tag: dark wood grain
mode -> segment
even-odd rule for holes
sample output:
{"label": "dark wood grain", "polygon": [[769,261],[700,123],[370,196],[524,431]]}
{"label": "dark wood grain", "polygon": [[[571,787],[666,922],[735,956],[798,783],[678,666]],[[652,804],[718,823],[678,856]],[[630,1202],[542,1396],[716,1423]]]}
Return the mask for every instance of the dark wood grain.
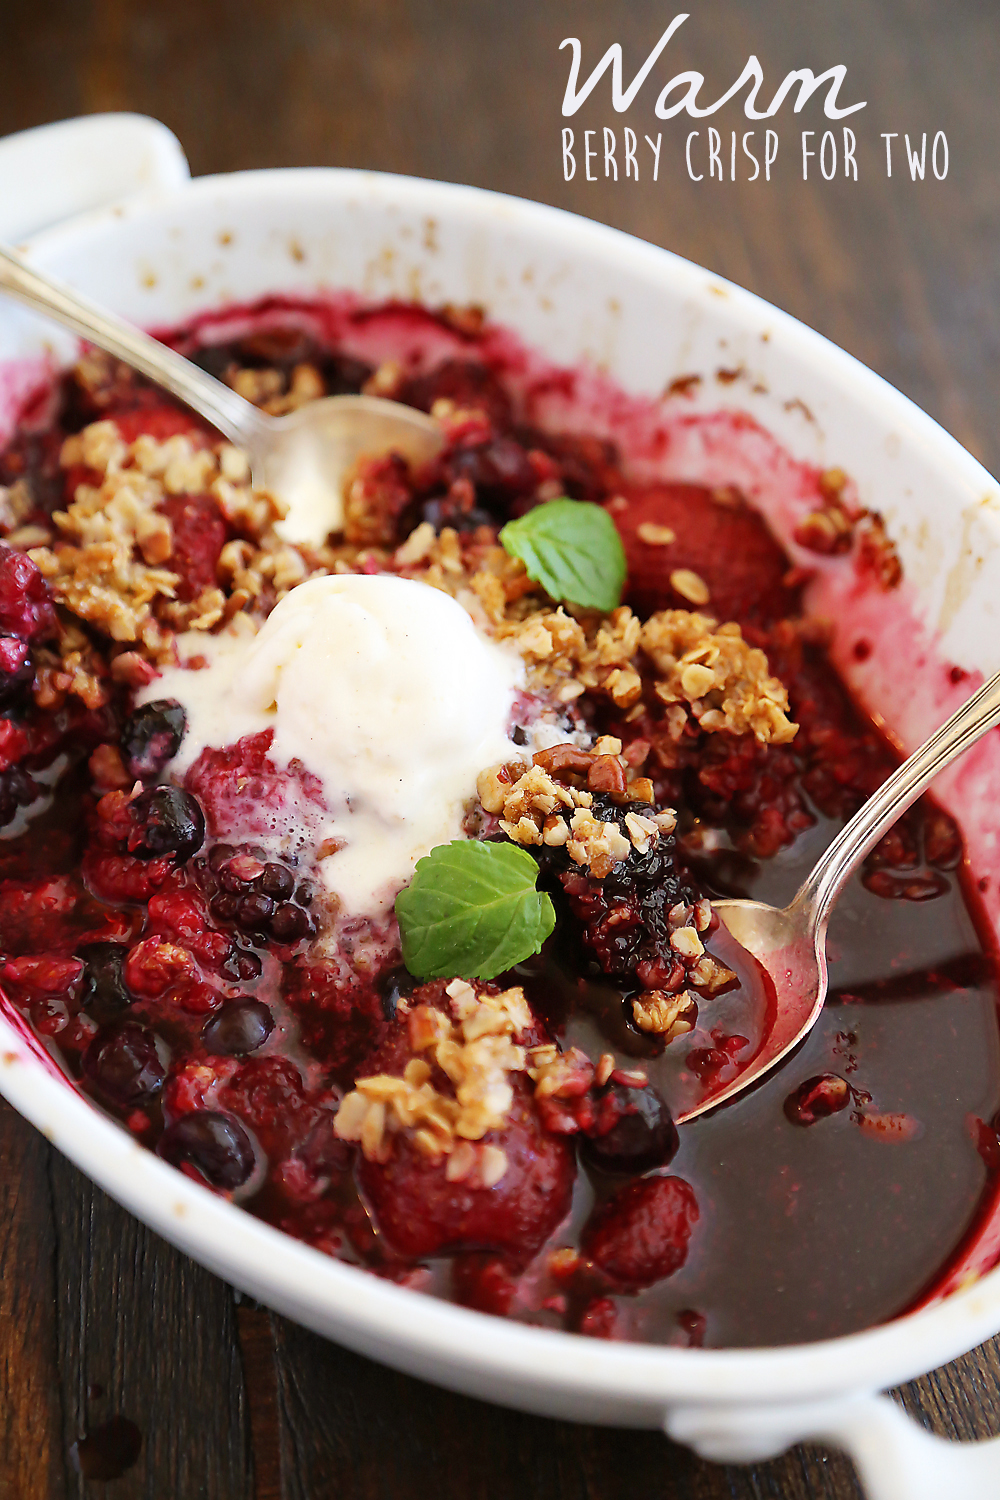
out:
{"label": "dark wood grain", "polygon": [[62,1471],[60,1377],[56,1346],[55,1237],[48,1168],[51,1151],[42,1137],[0,1100],[0,1500],[55,1496]]}
{"label": "dark wood grain", "polygon": [[[60,1155],[52,1151],[49,1166],[56,1243],[55,1268],[58,1367],[63,1429],[52,1436],[62,1453],[87,1432],[116,1414],[134,1421],[144,1435],[140,1460],[116,1485],[122,1500],[162,1500],[169,1495],[215,1500],[251,1493],[250,1440],[232,1294],[223,1283],[166,1245],[97,1189]],[[74,1474],[67,1486],[67,1495],[86,1494],[87,1485]]]}
{"label": "dark wood grain", "polygon": [[[479,184],[568,207],[658,242],[744,284],[828,334],[914,397],[995,471],[1000,470],[997,363],[1000,352],[1000,111],[996,110],[997,22],[994,0],[829,0],[822,6],[791,0],[701,0],[671,49],[669,73],[696,66],[721,93],[755,51],[770,82],[794,67],[848,64],[851,97],[870,101],[858,125],[860,182],[824,183],[785,169],[769,184],[689,182],[681,162],[687,119],[665,124],[660,182],[563,182],[558,147],[567,34],[581,37],[588,68],[614,39],[623,42],[629,71],[643,58],[676,8],[641,0],[290,0],[7,0],[0,9],[0,134],[87,110],[134,109],[161,117],[181,138],[195,172],[305,163],[361,166]],[[845,1459],[806,1449],[753,1469],[711,1467],[652,1433],[628,1433],[534,1419],[439,1391],[381,1368],[248,1304],[151,1235],[79,1175],[8,1109],[0,1106],[0,1500],[43,1500],[92,1492],[69,1464],[68,1448],[86,1427],[118,1411],[141,1426],[145,1442],[136,1468],[107,1487],[109,1496],[158,1500],[326,1500],[460,1500],[722,1500],[857,1500],[859,1490]],[[1000,1356],[996,1342],[903,1391],[904,1405],[937,1431],[967,1438],[1000,1431]],[[880,131],[937,131],[948,133],[953,163],[947,182],[914,184],[902,167],[885,181]],[[612,114],[604,85],[573,120],[576,130],[625,125],[655,134],[650,86],[623,118]],[[782,167],[817,118],[782,118]]]}

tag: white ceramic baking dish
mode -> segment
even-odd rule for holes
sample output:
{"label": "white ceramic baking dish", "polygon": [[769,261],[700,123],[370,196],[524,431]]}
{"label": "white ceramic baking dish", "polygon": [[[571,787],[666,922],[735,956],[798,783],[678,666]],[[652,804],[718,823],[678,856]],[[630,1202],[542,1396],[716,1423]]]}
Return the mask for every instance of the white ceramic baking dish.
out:
{"label": "white ceramic baking dish", "polygon": [[[982,674],[1000,669],[1000,492],[995,481],[939,427],[871,372],[800,324],[706,271],[612,230],[554,210],[468,188],[335,169],[270,171],[190,181],[180,148],[163,126],[134,116],[104,116],[48,127],[0,142],[0,236],[26,242],[32,259],[146,327],[162,327],[227,302],[246,303],[266,293],[345,289],[361,296],[477,304],[552,362],[594,368],[593,420],[607,410],[607,376],[654,420],[661,392],[678,374],[703,376],[683,412],[745,408],[797,459],[847,468],[863,502],[883,512],[907,576],[890,609],[867,617],[865,600],[840,597],[833,574],[819,576],[812,602],[840,621],[835,656],[853,686],[903,746],[914,746],[952,707],[942,665],[958,664],[972,674],[951,696],[964,697]],[[609,1343],[519,1325],[442,1303],[337,1263],[276,1231],[172,1170],[93,1109],[51,1071],[9,1012],[0,1018],[0,1091],[66,1155],[146,1223],[238,1287],[323,1334],[418,1376],[528,1410],[601,1423],[659,1426],[708,1457],[730,1461],[763,1459],[804,1438],[833,1442],[854,1456],[872,1500],[993,1500],[1000,1491],[1000,1443],[952,1445],[918,1430],[880,1390],[944,1363],[1000,1330],[1000,1271],[990,1272],[907,1317],[850,1337],[775,1350],[705,1351]],[[993,736],[941,785],[941,795],[963,823],[975,872],[992,874],[987,903],[995,922],[1000,818],[988,790],[1000,785],[1000,737]],[[73,352],[72,340],[0,301],[0,437],[30,384]],[[665,472],[712,471],[702,431],[649,463]],[[848,649],[850,629],[861,623],[878,645],[870,662],[857,662]],[[780,494],[768,501],[771,523],[787,543],[794,517]],[[753,494],[763,483],[750,458],[742,475],[727,473],[720,453],[720,479],[738,477]],[[719,367],[742,375],[718,382]]]}

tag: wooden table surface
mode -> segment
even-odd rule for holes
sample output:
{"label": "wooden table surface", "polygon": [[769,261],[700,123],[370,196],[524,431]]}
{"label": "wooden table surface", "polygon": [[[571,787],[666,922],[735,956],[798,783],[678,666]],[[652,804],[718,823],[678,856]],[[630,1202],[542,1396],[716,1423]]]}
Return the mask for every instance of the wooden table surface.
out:
{"label": "wooden table surface", "polygon": [[[78,113],[129,108],[160,117],[180,136],[195,173],[268,165],[346,164],[474,183],[569,207],[669,247],[753,289],[826,333],[911,395],[996,472],[1000,466],[997,363],[1000,358],[1000,111],[996,108],[997,20],[994,0],[753,0],[702,0],[626,116],[613,114],[606,79],[571,124],[664,134],[659,181],[652,182],[645,145],[640,181],[564,182],[558,141],[568,54],[557,47],[567,34],[583,40],[585,74],[613,40],[624,43],[628,79],[675,12],[649,0],[259,0],[6,0],[0,12],[0,134]],[[442,1392],[358,1358],[239,1298],[223,1283],[176,1252],[107,1199],[7,1107],[0,1107],[0,1500],[35,1500],[100,1492],[126,1500],[326,1500],[513,1500],[646,1500],[775,1497],[847,1500],[860,1492],[843,1458],[805,1449],[753,1469],[708,1466],[658,1436],[543,1421]],[[652,100],[674,71],[698,66],[714,99],[736,78],[753,51],[773,88],[790,68],[848,65],[842,102],[869,101],[851,121],[858,138],[859,181],[801,181],[800,129],[826,126],[818,107],[780,117],[781,152],[771,183],[690,182],[682,158],[688,119],[655,122]],[[938,1431],[967,1437],[1000,1431],[1000,1360],[996,1343],[903,1390],[905,1405]],[[77,1439],[115,1414],[130,1418],[144,1435],[138,1462],[106,1487],[77,1474],[70,1449]],[[913,183],[902,159],[902,136],[945,131],[951,152],[948,179]],[[894,176],[885,178],[883,131],[899,132]],[[725,131],[747,128],[732,105],[715,122]]]}

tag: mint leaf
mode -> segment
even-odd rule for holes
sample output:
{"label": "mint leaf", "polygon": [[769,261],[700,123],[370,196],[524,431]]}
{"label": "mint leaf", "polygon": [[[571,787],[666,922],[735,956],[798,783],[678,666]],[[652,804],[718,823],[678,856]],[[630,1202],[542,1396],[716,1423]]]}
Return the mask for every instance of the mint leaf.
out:
{"label": "mint leaf", "polygon": [[555,912],[549,896],[535,889],[538,867],[530,855],[514,844],[458,840],[437,847],[417,862],[413,881],[397,897],[395,909],[401,932],[403,960],[407,970],[417,978],[492,978],[537,952],[555,927]]}
{"label": "mint leaf", "polygon": [[503,528],[498,539],[508,553],[524,561],[529,578],[541,584],[552,599],[607,612],[619,605],[626,574],[626,557],[619,533],[608,513],[597,504],[558,499],[542,504]]}

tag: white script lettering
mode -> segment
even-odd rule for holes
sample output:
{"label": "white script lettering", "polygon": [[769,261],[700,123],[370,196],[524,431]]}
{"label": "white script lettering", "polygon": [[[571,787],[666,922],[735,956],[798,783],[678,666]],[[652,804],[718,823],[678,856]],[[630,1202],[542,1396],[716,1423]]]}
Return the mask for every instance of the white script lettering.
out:
{"label": "white script lettering", "polygon": [[[817,75],[809,68],[793,70],[785,76],[766,111],[757,109],[757,96],[764,84],[763,70],[757,56],[751,55],[738,79],[717,101],[703,108],[698,105],[698,95],[705,81],[704,75],[692,69],[675,75],[660,92],[655,105],[657,118],[670,119],[685,111],[693,118],[707,117],[721,109],[747,85],[752,85],[744,101],[744,113],[748,119],[763,119],[775,116],[798,84],[798,94],[793,106],[794,113],[799,113],[824,84],[828,85],[824,103],[824,113],[828,119],[842,119],[867,107],[865,101],[844,107],[839,106],[839,94],[847,75],[846,65],[838,64]],[[659,58],[677,31],[689,17],[687,12],[676,16],[654,47],[628,87],[624,87],[622,46],[618,41],[612,44],[581,86],[582,45],[577,37],[563,39],[559,49],[571,48],[571,64],[562,106],[564,118],[575,114],[610,68],[612,105],[616,112],[622,113],[630,107]],[[683,88],[685,93],[672,103],[668,102],[672,94]]]}

